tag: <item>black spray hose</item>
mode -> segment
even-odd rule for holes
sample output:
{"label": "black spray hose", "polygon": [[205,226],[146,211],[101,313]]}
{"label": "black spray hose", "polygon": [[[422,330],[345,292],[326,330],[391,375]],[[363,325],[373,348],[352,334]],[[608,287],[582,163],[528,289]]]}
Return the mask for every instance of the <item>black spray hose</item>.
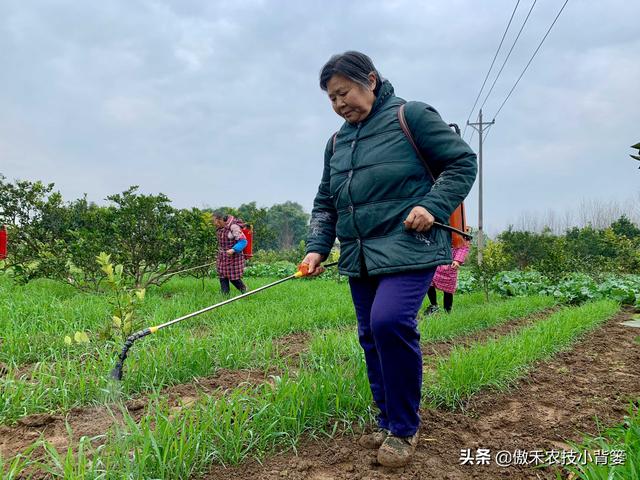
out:
{"label": "black spray hose", "polygon": [[123,364],[127,357],[128,352],[131,347],[135,341],[152,333],[155,333],[150,329],[158,327],[150,327],[135,333],[129,336],[126,340],[123,347],[122,351],[119,356],[116,365],[111,373],[111,377],[116,380],[122,380],[123,370]]}

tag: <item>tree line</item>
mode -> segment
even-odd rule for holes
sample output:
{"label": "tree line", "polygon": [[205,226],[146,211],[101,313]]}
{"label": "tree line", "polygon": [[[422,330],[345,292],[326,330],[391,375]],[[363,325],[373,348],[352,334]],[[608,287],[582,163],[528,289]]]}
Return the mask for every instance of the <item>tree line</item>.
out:
{"label": "tree line", "polygon": [[[177,272],[183,269],[216,261],[217,241],[211,218],[212,209],[180,209],[172,207],[170,198],[163,194],[149,195],[140,193],[137,186],[107,197],[108,205],[98,205],[85,197],[66,202],[53,184],[20,180],[10,182],[0,175],[0,225],[6,225],[10,241],[8,258],[1,264],[2,269],[9,270],[17,281],[24,283],[36,278],[51,278],[66,282],[83,289],[96,289],[104,276],[96,258],[103,252],[110,254],[114,264],[122,264],[125,276],[137,287],[161,284]],[[291,249],[305,237],[308,218],[301,205],[294,202],[287,202],[267,208],[257,207],[254,201],[236,208],[221,207],[225,213],[237,216],[254,227],[254,248],[266,250]]]}
{"label": "tree line", "polygon": [[[507,270],[532,270],[540,272],[552,279],[560,279],[566,272],[582,272],[596,277],[610,273],[623,274],[640,274],[640,227],[623,215],[609,223],[606,228],[597,228],[589,224],[582,227],[575,226],[566,229],[563,234],[556,234],[548,227],[539,232],[515,229],[511,226],[506,230],[487,242],[486,248],[483,252],[483,259],[492,273]],[[468,262],[477,262],[476,251],[473,247]]]}
{"label": "tree line", "polygon": [[[96,259],[103,252],[108,253],[113,264],[122,265],[124,275],[133,286],[141,288],[154,284],[159,285],[181,270],[215,261],[217,241],[211,219],[213,208],[177,209],[165,194],[143,195],[135,185],[123,192],[107,196],[107,205],[98,205],[85,197],[66,202],[52,184],[17,180],[11,183],[0,175],[0,224],[7,225],[10,241],[9,256],[0,265],[1,269],[10,271],[17,281],[25,283],[33,279],[45,277],[63,281],[83,289],[97,289],[105,274]],[[604,273],[640,273],[640,228],[624,214],[606,224],[567,228],[560,235],[548,227],[538,231],[509,228],[487,243],[482,275],[502,270],[536,270],[552,278],[560,278],[565,272]],[[286,202],[267,208],[250,202],[236,207],[222,207],[214,209],[240,218],[253,226],[255,260],[269,262],[280,260],[295,262],[302,258],[309,216],[300,205],[294,202]],[[474,247],[468,264],[476,263]],[[204,275],[208,271],[202,270],[193,274]]]}

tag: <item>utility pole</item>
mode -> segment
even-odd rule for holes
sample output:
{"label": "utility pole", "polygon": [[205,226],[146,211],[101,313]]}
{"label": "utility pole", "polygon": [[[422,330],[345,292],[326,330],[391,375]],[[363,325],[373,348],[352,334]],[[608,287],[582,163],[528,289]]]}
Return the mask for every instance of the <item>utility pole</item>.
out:
{"label": "utility pole", "polygon": [[484,129],[485,126],[490,126],[495,123],[495,119],[490,122],[483,122],[482,108],[479,112],[478,122],[474,123],[467,121],[467,125],[473,128],[479,133],[479,149],[478,153],[479,167],[478,171],[479,189],[479,209],[478,232],[478,264],[482,264],[483,256],[484,241],[483,236],[483,179],[482,175],[483,171],[483,133],[489,129]]}

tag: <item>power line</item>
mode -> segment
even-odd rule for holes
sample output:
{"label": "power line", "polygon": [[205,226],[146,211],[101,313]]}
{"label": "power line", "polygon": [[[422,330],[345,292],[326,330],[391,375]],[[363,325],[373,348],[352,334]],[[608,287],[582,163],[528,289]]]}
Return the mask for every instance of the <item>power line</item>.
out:
{"label": "power line", "polygon": [[465,135],[469,120],[471,119],[471,116],[483,91],[485,85],[499,53],[505,38],[513,19],[519,4],[521,0],[517,0],[517,1],[510,18],[507,26],[504,32],[496,51],[490,66],[487,72],[483,82],[480,90],[475,100],[472,108],[470,112],[466,123],[464,129],[463,133],[463,137]]}
{"label": "power line", "polygon": [[[487,132],[485,137],[484,138],[485,143],[487,138],[491,129],[491,126],[493,126],[493,123],[492,123],[486,128],[485,132]],[[471,144],[472,141],[476,130],[474,129],[468,142],[466,143]],[[495,118],[492,120],[495,121]]]}
{"label": "power line", "polygon": [[537,0],[534,0],[520,29],[500,69],[496,77],[480,108],[482,109],[486,103],[494,88],[511,54],[517,43],[524,28],[527,23],[533,9],[537,2]]}
{"label": "power line", "polygon": [[567,4],[569,0],[565,0],[565,1],[555,18],[536,49],[528,62],[520,75],[506,97],[500,106],[493,118],[495,119],[500,112],[515,89],[535,57],[544,42],[564,9]]}

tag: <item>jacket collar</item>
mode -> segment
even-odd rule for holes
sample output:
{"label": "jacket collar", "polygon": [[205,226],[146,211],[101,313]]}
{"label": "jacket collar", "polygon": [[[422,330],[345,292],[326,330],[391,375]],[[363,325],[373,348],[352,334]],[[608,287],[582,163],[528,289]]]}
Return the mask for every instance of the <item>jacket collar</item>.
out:
{"label": "jacket collar", "polygon": [[390,97],[394,95],[394,89],[392,85],[388,80],[384,79],[378,92],[378,94],[371,110],[371,111],[365,120],[365,122],[375,114]]}

